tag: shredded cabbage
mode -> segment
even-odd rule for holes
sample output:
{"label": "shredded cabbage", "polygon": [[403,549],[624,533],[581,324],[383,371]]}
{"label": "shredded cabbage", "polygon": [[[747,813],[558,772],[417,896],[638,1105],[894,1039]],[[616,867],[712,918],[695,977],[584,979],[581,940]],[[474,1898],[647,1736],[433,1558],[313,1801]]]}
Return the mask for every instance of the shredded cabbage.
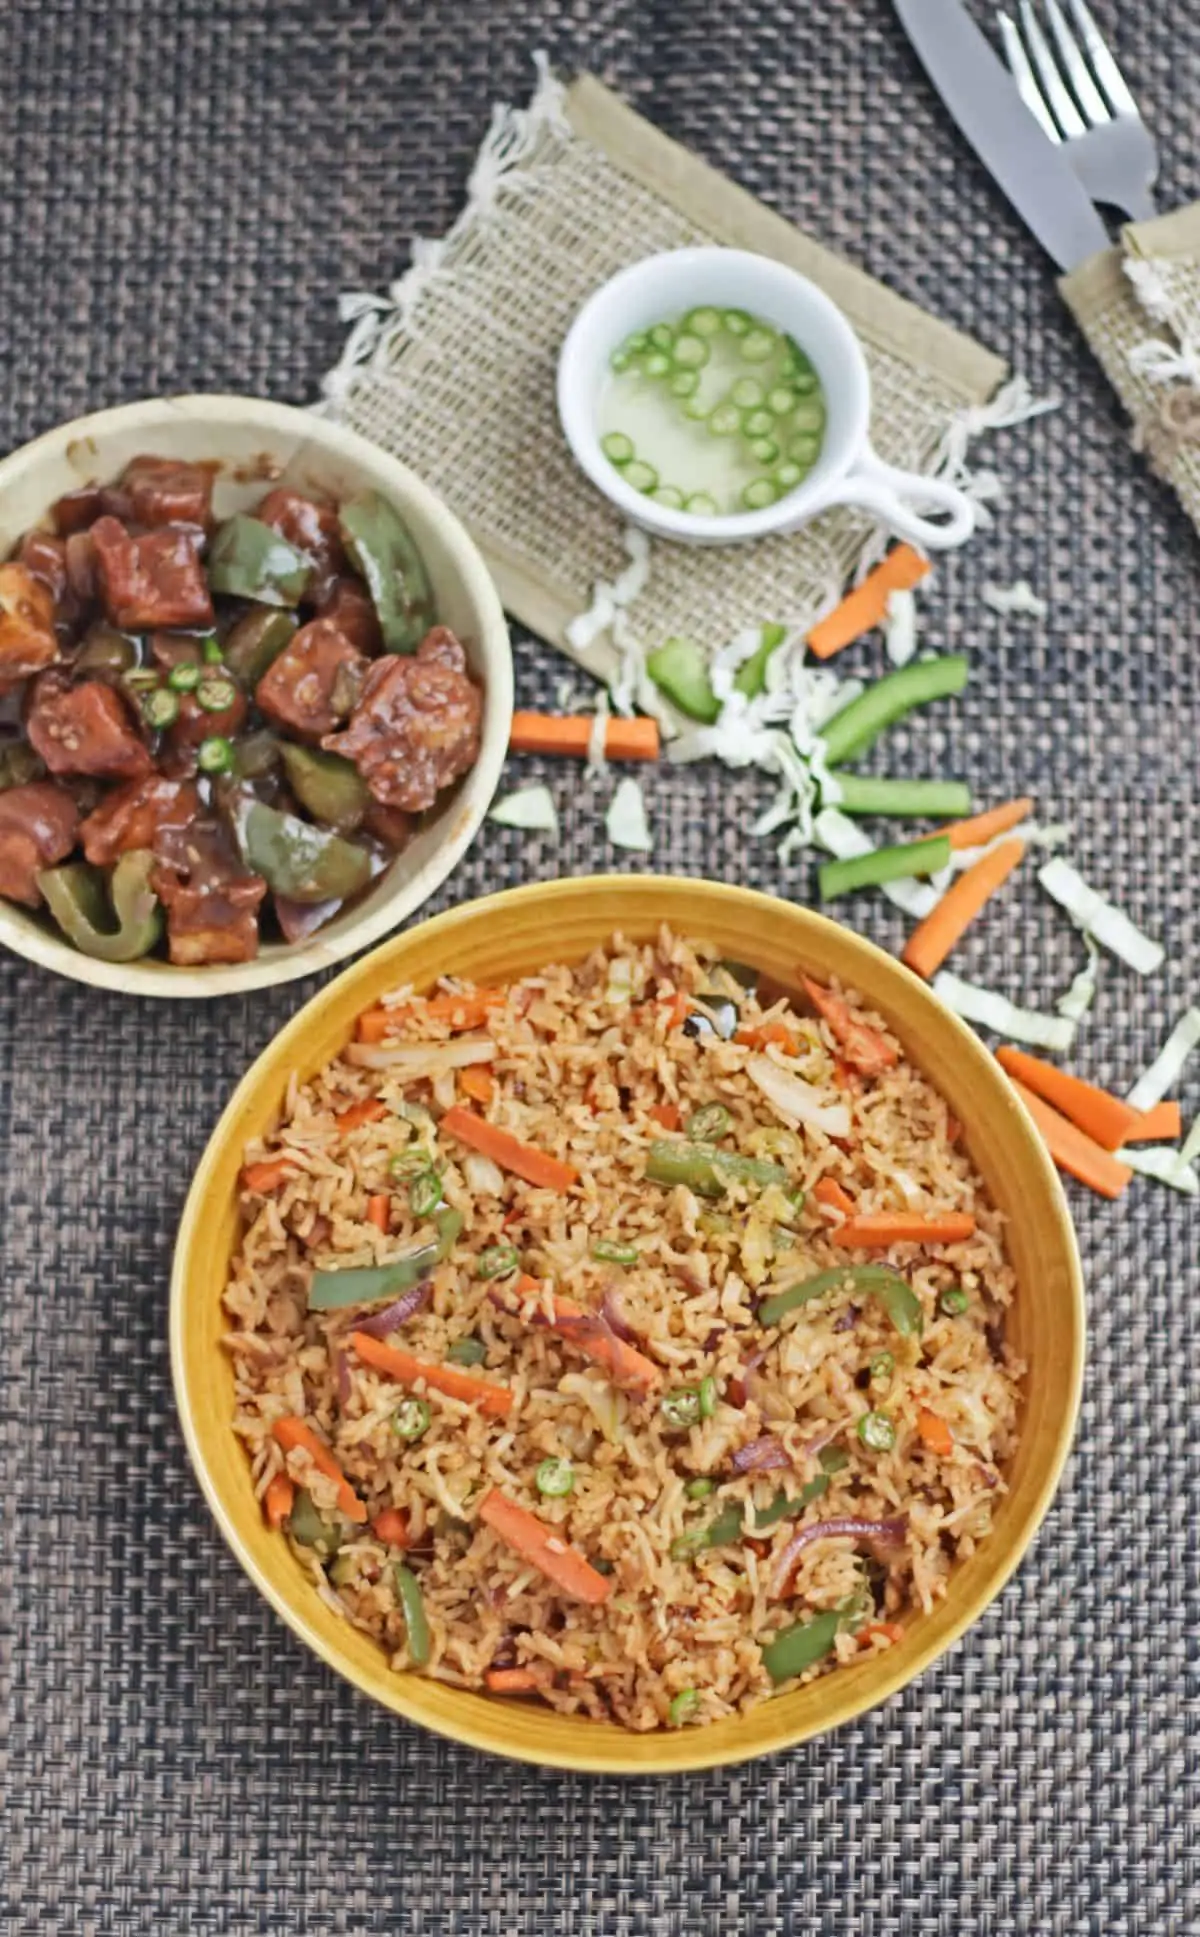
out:
{"label": "shredded cabbage", "polygon": [[1091,888],[1074,868],[1056,856],[1039,870],[1038,879],[1046,890],[1065,910],[1079,928],[1142,975],[1152,974],[1161,966],[1165,953],[1163,946],[1146,935],[1122,911]]}
{"label": "shredded cabbage", "polygon": [[569,644],[577,653],[587,651],[602,634],[611,628],[617,610],[611,586],[599,580],[594,587],[592,605],[568,623],[564,633]]}
{"label": "shredded cabbage", "polygon": [[[839,859],[855,858],[874,852],[874,846],[855,821],[831,807],[824,807],[813,822],[813,835],[818,844]],[[937,891],[928,885],[909,880],[899,880],[881,885],[881,893],[915,919],[923,919],[936,905],[939,898]]]}
{"label": "shredded cabbage", "polygon": [[560,827],[552,794],[545,785],[537,784],[518,789],[495,802],[489,812],[489,818],[501,824],[525,831],[544,832],[557,836]]}
{"label": "shredded cabbage", "polygon": [[896,588],[888,596],[884,632],[887,657],[893,666],[900,667],[908,663],[915,654],[917,641],[916,622],[916,604],[913,591],[903,588]]}
{"label": "shredded cabbage", "polygon": [[1076,1032],[1076,1022],[1062,1016],[1052,1016],[1018,1006],[1000,993],[963,980],[951,972],[942,970],[934,978],[931,989],[954,1013],[967,1020],[1030,1045],[1062,1052],[1070,1049]]}
{"label": "shredded cabbage", "polygon": [[1046,602],[1034,593],[1028,581],[1019,580],[1008,586],[986,583],[982,589],[981,597],[987,608],[1000,615],[1041,619],[1048,615],[1049,608]]}
{"label": "shredded cabbage", "polygon": [[630,561],[613,582],[611,589],[613,601],[618,607],[626,606],[638,598],[646,588],[650,574],[650,540],[648,534],[639,527],[627,525],[622,532],[622,541]]}
{"label": "shredded cabbage", "polygon": [[1179,1152],[1180,1160],[1188,1164],[1200,1157],[1200,1114],[1198,1114]]}
{"label": "shredded cabbage", "polygon": [[1169,1036],[1157,1056],[1130,1090],[1126,1100],[1135,1110],[1146,1111],[1162,1100],[1169,1089],[1177,1084],[1190,1055],[1200,1041],[1200,1008],[1191,1008],[1186,1011]]}
{"label": "shredded cabbage", "polygon": [[1070,986],[1056,1004],[1057,1014],[1077,1024],[1090,1009],[1097,991],[1100,951],[1090,936],[1085,934],[1084,941],[1088,957],[1086,964],[1075,976]]}
{"label": "shredded cabbage", "polygon": [[1186,1195],[1193,1196],[1200,1194],[1200,1176],[1190,1162],[1184,1160],[1181,1152],[1173,1148],[1160,1146],[1146,1146],[1139,1148],[1122,1147],[1119,1154],[1122,1161],[1139,1174],[1147,1176]]}
{"label": "shredded cabbage", "polygon": [[747,1061],[746,1074],[769,1102],[790,1123],[802,1122],[819,1129],[832,1138],[844,1138],[850,1135],[851,1123],[849,1108],[844,1104],[826,1105],[820,1102],[818,1093],[810,1084],[786,1070],[764,1055],[753,1055]]}
{"label": "shredded cabbage", "polygon": [[627,776],[619,782],[608,808],[606,816],[606,830],[609,841],[616,846],[637,851],[651,851],[653,844],[642,789],[636,780]]}

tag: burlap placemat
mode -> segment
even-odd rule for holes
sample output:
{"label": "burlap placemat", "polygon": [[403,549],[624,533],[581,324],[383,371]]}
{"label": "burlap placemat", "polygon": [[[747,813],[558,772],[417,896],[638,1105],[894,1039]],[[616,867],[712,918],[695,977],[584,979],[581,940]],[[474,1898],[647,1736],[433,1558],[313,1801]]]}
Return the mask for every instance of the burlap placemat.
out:
{"label": "burlap placemat", "polygon": [[1119,246],[1092,259],[1059,282],[1063,295],[1130,415],[1134,448],[1144,452],[1152,467],[1173,485],[1190,519],[1200,529],[1200,204],[1193,204],[1158,218],[1122,227]]}
{"label": "burlap placemat", "polygon": [[[579,472],[559,430],[554,395],[556,356],[570,321],[586,297],[618,269],[657,251],[712,241],[752,249],[787,263],[824,288],[849,316],[865,346],[873,385],[872,436],[881,456],[902,468],[963,476],[967,439],[990,422],[1010,422],[1011,396],[986,409],[1006,371],[1002,360],[819,245],[646,121],[590,75],[563,89],[543,63],[536,94],[526,109],[498,108],[474,167],[464,210],[444,239],[414,244],[412,268],[384,297],[350,296],[342,307],[353,324],[344,357],[324,385],[328,406],[354,428],[417,468],[459,513],[487,557],[508,610],[552,643],[572,652],[565,627],[588,603],[595,580],[614,578],[624,562],[620,517]],[[701,550],[656,542],[650,583],[625,609],[633,635],[652,644],[679,632],[720,645],[757,614],[802,629],[835,599],[880,533],[862,513],[846,508],[831,512],[803,531],[730,550]],[[575,655],[593,672],[610,677],[617,661],[604,640]]]}

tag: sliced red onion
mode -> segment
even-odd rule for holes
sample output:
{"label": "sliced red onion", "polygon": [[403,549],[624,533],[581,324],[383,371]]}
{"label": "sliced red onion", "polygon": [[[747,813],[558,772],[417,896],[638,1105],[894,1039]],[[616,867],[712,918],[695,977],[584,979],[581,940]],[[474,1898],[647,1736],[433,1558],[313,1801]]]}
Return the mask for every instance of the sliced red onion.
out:
{"label": "sliced red onion", "polygon": [[731,1465],[739,1473],[779,1470],[792,1467],[793,1462],[787,1451],[778,1438],[773,1435],[764,1435],[738,1449],[732,1456]]}
{"label": "sliced red onion", "polygon": [[639,1336],[629,1324],[622,1307],[618,1290],[612,1285],[605,1289],[600,1310],[602,1317],[616,1337],[627,1343],[636,1345],[639,1341]]}
{"label": "sliced red onion", "polygon": [[728,1328],[722,1324],[712,1328],[707,1335],[702,1348],[707,1354],[714,1351]]}
{"label": "sliced red onion", "polygon": [[831,1328],[834,1333],[845,1333],[851,1331],[861,1315],[861,1308],[853,1304],[849,1304],[835,1321]]}
{"label": "sliced red onion", "polygon": [[751,1355],[743,1364],[739,1373],[734,1374],[729,1383],[726,1395],[728,1402],[736,1408],[743,1408],[748,1397],[751,1375],[766,1355],[767,1348],[763,1347]]}
{"label": "sliced red onion", "polygon": [[373,1337],[382,1338],[406,1322],[428,1302],[431,1290],[429,1279],[425,1278],[417,1283],[381,1312],[357,1321],[354,1328]]}
{"label": "sliced red onion", "polygon": [[907,1538],[908,1524],[906,1515],[875,1521],[850,1517],[835,1518],[814,1523],[797,1531],[787,1543],[779,1557],[773,1584],[774,1595],[781,1598],[786,1592],[799,1557],[806,1548],[817,1540],[832,1538],[864,1539],[895,1547],[902,1545]]}
{"label": "sliced red onion", "polygon": [[337,1394],[339,1405],[343,1409],[349,1404],[352,1394],[352,1383],[347,1353],[334,1347],[333,1354]]}

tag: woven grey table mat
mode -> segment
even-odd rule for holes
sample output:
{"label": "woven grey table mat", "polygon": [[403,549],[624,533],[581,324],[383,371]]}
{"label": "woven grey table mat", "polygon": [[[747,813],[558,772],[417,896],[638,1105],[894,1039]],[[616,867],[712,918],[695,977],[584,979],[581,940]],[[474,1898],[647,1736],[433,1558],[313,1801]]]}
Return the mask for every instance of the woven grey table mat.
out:
{"label": "woven grey table mat", "polygon": [[[560,1777],[483,1760],[372,1710],[316,1663],[262,1605],[218,1539],[187,1467],[172,1407],[165,1331],[169,1248],[189,1173],[232,1082],[309,989],[183,1008],[98,996],[9,959],[0,962],[1,1365],[0,1930],[8,1933],[398,1933],[435,1937],[702,1937],[721,1932],[1175,1937],[1200,1926],[1196,1846],[1200,1635],[1197,1213],[1149,1184],[1114,1208],[1075,1192],[1093,1331],[1077,1455],[1033,1555],[990,1613],[936,1670],[860,1724],[763,1765],[659,1784]],[[1064,408],[994,444],[1011,486],[1001,524],[939,572],[926,639],[972,652],[973,687],[912,744],[919,769],[969,773],[983,798],[1022,788],[1077,824],[1079,864],[1170,942],[1170,964],[1148,987],[1114,966],[1086,1041],[1090,1072],[1127,1084],[1196,987],[1200,690],[1195,533],[1128,450],[1113,396],[1058,303],[1047,265],[947,128],[882,1],[481,0],[469,8],[368,0],[11,0],[0,8],[0,447],[87,408],[165,389],[229,388],[306,401],[341,345],[334,294],[388,283],[412,233],[445,231],[494,99],[523,97],[538,44],[565,70],[585,65],[815,234],[999,350]],[[758,785],[718,770],[650,775],[658,864],[807,896],[809,869],[743,837]],[[1164,146],[1163,206],[1193,197],[1200,16],[1192,0],[1133,8],[1095,1]],[[1025,882],[962,953],[962,971],[1045,1002],[1077,964],[1063,921]],[[564,841],[554,856],[489,828],[436,905],[540,873],[612,868],[592,784],[577,788],[557,773]],[[979,584],[1020,574],[1051,598],[1044,627],[1001,626],[979,607]],[[522,700],[545,703],[560,662],[527,641],[517,651]],[[879,941],[896,942],[886,909],[863,901],[852,914]],[[887,763],[902,772],[910,742],[894,732]]]}

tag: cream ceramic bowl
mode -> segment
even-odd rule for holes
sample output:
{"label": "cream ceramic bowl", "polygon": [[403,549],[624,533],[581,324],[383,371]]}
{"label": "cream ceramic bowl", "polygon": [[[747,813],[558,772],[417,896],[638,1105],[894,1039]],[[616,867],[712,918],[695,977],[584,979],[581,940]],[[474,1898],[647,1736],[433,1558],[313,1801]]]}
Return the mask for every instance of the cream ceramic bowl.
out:
{"label": "cream ceramic bowl", "polygon": [[[251,1579],[277,1612],[328,1665],[397,1714],[476,1748],[540,1765],[605,1774],[670,1773],[732,1763],[783,1750],[864,1713],[907,1684],[955,1642],[992,1601],[1024,1556],[1054,1494],[1074,1433],[1083,1367],[1084,1317],[1079,1261],[1062,1189],[1039,1137],[1009,1083],[981,1043],[900,963],[821,916],[754,892],[707,882],[641,876],[580,879],[534,885],[458,907],[395,938],[341,975],[304,1006],[253,1065],[230,1099],[193,1181],[178,1236],[171,1291],[170,1335],[176,1397],[192,1461],[220,1529]],[[223,1349],[221,1297],[239,1231],[237,1188],[244,1147],[276,1121],[290,1077],[310,1078],[347,1044],[359,1012],[398,984],[423,989],[447,972],[494,985],[558,960],[578,961],[617,930],[630,938],[652,938],[662,921],[790,984],[803,972],[842,978],[888,1019],[907,1052],[946,1097],[993,1199],[1009,1216],[1009,1252],[1019,1281],[1010,1334],[1028,1369],[1020,1443],[990,1537],[953,1574],[949,1594],[929,1615],[906,1616],[903,1642],[715,1725],[644,1735],[557,1714],[534,1704],[461,1691],[417,1674],[392,1672],[381,1649],[319,1599],[281,1535],[267,1531],[253,1495],[247,1458],[232,1430],[233,1378]]]}
{"label": "cream ceramic bowl", "polygon": [[24,531],[43,520],[55,498],[92,480],[113,481],[132,456],[142,453],[221,462],[214,499],[218,518],[251,509],[275,480],[340,497],[369,488],[384,493],[407,520],[429,571],[439,618],[459,635],[484,692],[482,744],[476,765],[427,817],[418,835],[361,899],[304,944],[266,944],[253,962],[188,970],[157,959],[113,965],[83,955],[58,936],[49,920],[0,899],[0,943],[32,961],[82,982],[137,995],[198,998],[280,984],[329,967],[382,938],[421,906],[456,865],[475,835],[492,796],[505,758],[512,713],[512,667],[508,631],[497,593],[478,551],[452,512],[407,467],[355,434],[306,411],[247,397],[200,394],[134,403],[82,418],[52,431],[0,462],[0,559],[6,557]]}

